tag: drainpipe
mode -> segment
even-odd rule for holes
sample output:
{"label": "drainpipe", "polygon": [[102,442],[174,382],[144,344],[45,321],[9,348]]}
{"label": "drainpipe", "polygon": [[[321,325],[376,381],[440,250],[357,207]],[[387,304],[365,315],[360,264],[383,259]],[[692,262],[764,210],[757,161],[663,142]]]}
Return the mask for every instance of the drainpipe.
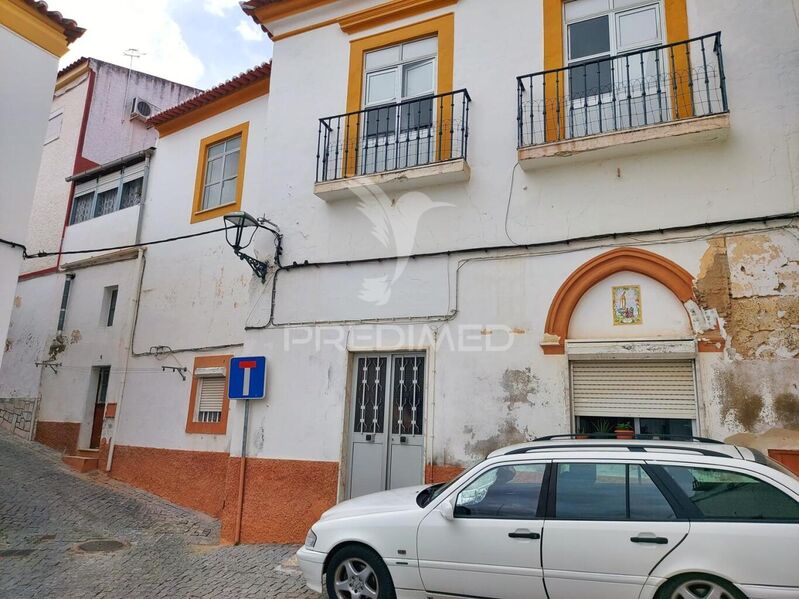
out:
{"label": "drainpipe", "polygon": [[139,308],[145,262],[145,248],[139,248],[137,260],[137,282],[135,292],[131,301],[131,306],[129,312],[129,329],[126,346],[126,354],[122,377],[121,389],[117,402],[117,408],[114,420],[114,425],[110,442],[106,466],[106,472],[111,472],[115,446],[121,418],[124,406],[124,395],[126,387],[128,368],[133,346],[132,346],[134,330]]}
{"label": "drainpipe", "polygon": [[[119,426],[124,406],[124,395],[126,387],[129,362],[133,351],[133,342],[141,298],[144,270],[146,261],[145,256],[146,248],[138,248],[136,287],[131,302],[129,314],[129,329],[126,346],[126,354],[120,394],[117,400],[117,409],[114,420],[114,426],[110,442],[106,466],[106,472],[111,472],[114,453]],[[136,244],[141,243],[141,234],[147,194],[151,154],[149,150],[145,157],[144,174],[142,185],[142,195],[139,209],[135,239]]]}

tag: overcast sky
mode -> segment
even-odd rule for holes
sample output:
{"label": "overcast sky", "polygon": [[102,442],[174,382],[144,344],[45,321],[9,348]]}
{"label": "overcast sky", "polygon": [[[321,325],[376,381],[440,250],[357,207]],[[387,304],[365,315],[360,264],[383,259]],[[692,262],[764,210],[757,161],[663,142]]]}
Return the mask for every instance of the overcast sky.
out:
{"label": "overcast sky", "polygon": [[129,48],[135,48],[146,54],[134,60],[132,68],[168,79],[206,89],[269,59],[272,53],[272,45],[268,38],[240,8],[237,0],[48,0],[49,7],[76,21],[88,31],[73,44],[60,63],[61,68],[84,55],[127,66],[129,59],[122,53]]}

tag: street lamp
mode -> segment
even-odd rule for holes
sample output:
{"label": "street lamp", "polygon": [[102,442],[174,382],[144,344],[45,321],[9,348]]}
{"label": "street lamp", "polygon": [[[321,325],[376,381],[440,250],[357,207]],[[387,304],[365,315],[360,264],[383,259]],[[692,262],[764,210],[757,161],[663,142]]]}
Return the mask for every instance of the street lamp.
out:
{"label": "street lamp", "polygon": [[255,274],[264,282],[268,271],[268,264],[242,251],[251,245],[256,231],[260,228],[268,230],[276,236],[276,254],[275,259],[279,266],[280,243],[283,236],[278,231],[267,226],[260,220],[243,211],[229,213],[224,216],[226,240],[238,257],[247,262]]}

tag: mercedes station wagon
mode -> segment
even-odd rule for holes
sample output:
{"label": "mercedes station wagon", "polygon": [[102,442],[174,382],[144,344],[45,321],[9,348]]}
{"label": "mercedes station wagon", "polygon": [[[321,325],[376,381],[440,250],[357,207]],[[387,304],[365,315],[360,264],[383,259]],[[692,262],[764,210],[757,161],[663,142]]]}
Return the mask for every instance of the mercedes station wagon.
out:
{"label": "mercedes station wagon", "polygon": [[445,598],[459,597],[512,599],[799,599],[799,478],[759,452],[706,439],[651,440],[638,437],[632,440],[574,439],[570,434],[543,438],[498,450],[447,484],[393,490],[348,500],[327,511],[312,527],[298,556],[308,587],[338,599]]}

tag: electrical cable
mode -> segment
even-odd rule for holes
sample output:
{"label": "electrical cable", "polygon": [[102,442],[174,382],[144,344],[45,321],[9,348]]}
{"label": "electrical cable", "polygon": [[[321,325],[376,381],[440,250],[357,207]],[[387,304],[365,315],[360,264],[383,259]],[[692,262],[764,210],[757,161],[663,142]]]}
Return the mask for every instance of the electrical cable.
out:
{"label": "electrical cable", "polygon": [[[215,229],[186,235],[172,237],[153,241],[116,246],[76,250],[49,252],[41,251],[29,254],[22,244],[13,244],[23,248],[23,258],[27,259],[53,256],[81,254],[129,249],[172,242],[192,238],[225,231],[228,227],[223,227]],[[4,240],[0,240],[9,244],[13,243]]]}
{"label": "electrical cable", "polygon": [[510,211],[515,179],[516,170],[521,164],[517,161],[512,170],[508,194],[508,196],[505,214],[504,227],[505,235],[512,244],[517,246],[522,245],[516,242],[511,236],[508,229],[508,224]]}
{"label": "electrical cable", "polygon": [[25,256],[27,252],[26,248],[23,244],[14,242],[4,239],[0,238],[0,243],[10,246],[12,248],[21,248],[23,252],[23,256]]}

